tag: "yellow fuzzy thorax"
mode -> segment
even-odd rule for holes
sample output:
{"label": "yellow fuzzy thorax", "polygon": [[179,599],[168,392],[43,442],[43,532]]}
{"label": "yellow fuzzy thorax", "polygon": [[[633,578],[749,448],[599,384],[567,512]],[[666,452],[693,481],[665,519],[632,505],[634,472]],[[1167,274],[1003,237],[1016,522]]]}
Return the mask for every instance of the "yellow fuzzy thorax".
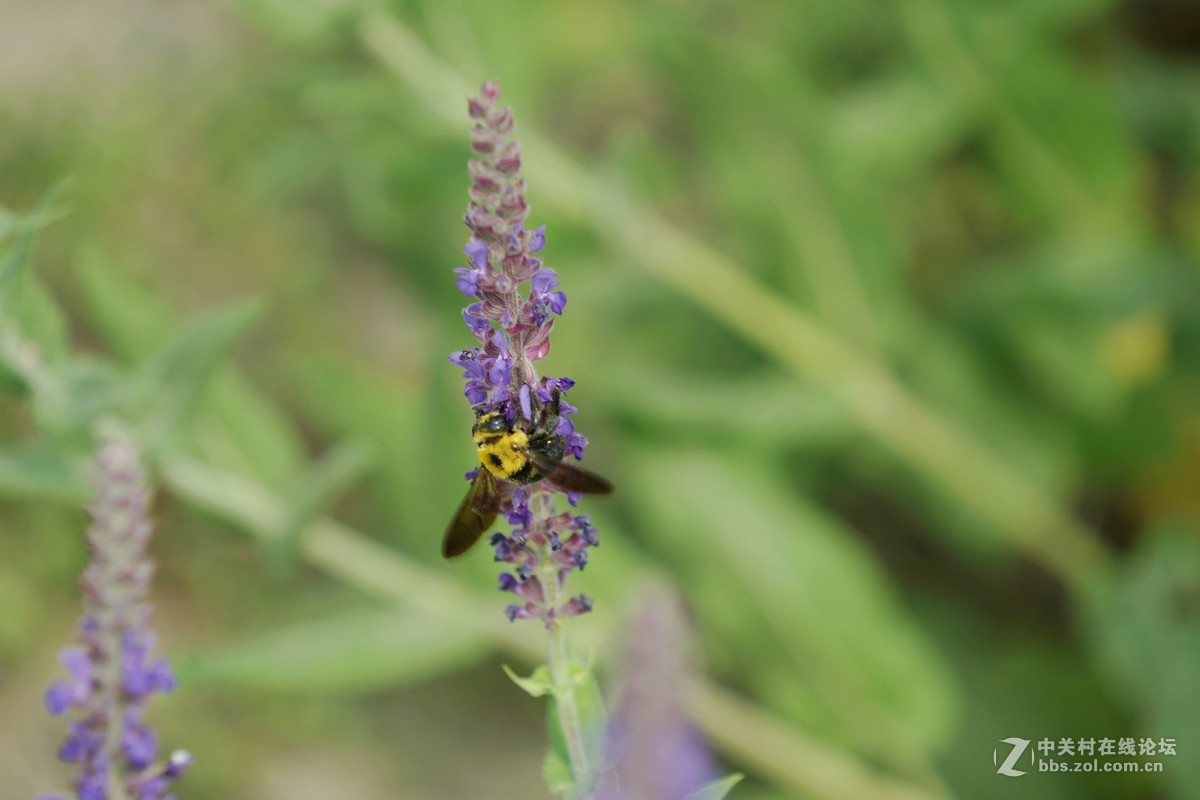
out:
{"label": "yellow fuzzy thorax", "polygon": [[488,434],[480,432],[474,436],[481,464],[494,475],[503,479],[509,479],[527,464],[528,436],[525,431],[517,429],[503,434]]}

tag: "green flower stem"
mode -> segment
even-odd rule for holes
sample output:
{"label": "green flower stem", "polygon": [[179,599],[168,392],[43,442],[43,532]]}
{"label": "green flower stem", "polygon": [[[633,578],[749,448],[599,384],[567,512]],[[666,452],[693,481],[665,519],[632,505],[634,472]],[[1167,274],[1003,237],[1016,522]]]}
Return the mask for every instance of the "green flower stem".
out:
{"label": "green flower stem", "polygon": [[[583,800],[591,795],[592,774],[584,739],[582,722],[572,677],[565,635],[561,619],[554,619],[547,628],[547,667],[551,680],[555,709],[565,742],[575,787],[572,797],[576,800]],[[538,579],[541,584],[547,609],[558,609],[564,602],[563,586],[559,574],[561,568],[548,549],[539,555]],[[541,525],[552,513],[553,493],[537,487],[530,500],[530,507],[535,519],[534,526]]]}
{"label": "green flower stem", "polygon": [[[592,774],[584,741],[581,719],[572,678],[565,634],[561,620],[555,619],[547,630],[547,665],[551,680],[555,707],[561,731],[565,741],[575,786],[573,797],[582,800],[591,795]],[[558,564],[545,558],[540,575],[549,608],[558,608],[563,601],[558,575]]]}

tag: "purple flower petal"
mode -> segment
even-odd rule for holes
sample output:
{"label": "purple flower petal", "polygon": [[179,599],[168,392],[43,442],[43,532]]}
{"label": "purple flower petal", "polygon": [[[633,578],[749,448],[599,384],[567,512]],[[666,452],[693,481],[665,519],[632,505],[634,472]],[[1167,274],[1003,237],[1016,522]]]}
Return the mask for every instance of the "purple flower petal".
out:
{"label": "purple flower petal", "polygon": [[543,224],[534,231],[530,239],[530,252],[538,252],[544,248],[546,242],[544,232],[547,226]]}
{"label": "purple flower petal", "polygon": [[52,716],[62,716],[71,706],[75,699],[75,693],[69,685],[62,681],[57,681],[49,686],[44,695],[44,703],[47,710]]}
{"label": "purple flower petal", "polygon": [[473,239],[466,244],[463,249],[473,265],[478,270],[486,270],[488,265],[488,247],[486,243],[477,239]]}
{"label": "purple flower petal", "polygon": [[75,721],[70,724],[68,735],[60,747],[58,755],[61,760],[68,763],[78,763],[83,762],[102,749],[105,743],[101,735],[84,722]]}
{"label": "purple flower petal", "polygon": [[533,418],[530,388],[527,384],[522,384],[519,395],[520,401],[520,405],[524,418],[528,420]]}
{"label": "purple flower petal", "polygon": [[560,284],[556,276],[556,271],[549,268],[544,268],[538,272],[531,278],[530,283],[531,288],[534,293],[540,295],[544,294]]}
{"label": "purple flower petal", "polygon": [[141,722],[136,710],[131,709],[125,716],[125,724],[122,732],[120,746],[131,767],[136,770],[142,770],[149,766],[157,756],[158,744],[155,734]]}

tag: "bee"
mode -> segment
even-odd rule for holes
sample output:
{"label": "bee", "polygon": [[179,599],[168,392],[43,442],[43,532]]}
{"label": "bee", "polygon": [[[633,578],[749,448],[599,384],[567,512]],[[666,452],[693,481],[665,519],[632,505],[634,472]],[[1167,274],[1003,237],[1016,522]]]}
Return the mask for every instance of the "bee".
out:
{"label": "bee", "polygon": [[478,411],[472,434],[481,464],[467,493],[446,530],[441,551],[445,558],[456,557],[466,552],[494,523],[504,496],[509,496],[514,485],[529,485],[544,479],[566,491],[593,494],[610,494],[614,488],[607,480],[563,460],[565,448],[563,437],[556,432],[560,416],[560,395],[556,388],[550,402],[544,405],[535,401],[533,419],[520,418],[512,423],[498,411]]}

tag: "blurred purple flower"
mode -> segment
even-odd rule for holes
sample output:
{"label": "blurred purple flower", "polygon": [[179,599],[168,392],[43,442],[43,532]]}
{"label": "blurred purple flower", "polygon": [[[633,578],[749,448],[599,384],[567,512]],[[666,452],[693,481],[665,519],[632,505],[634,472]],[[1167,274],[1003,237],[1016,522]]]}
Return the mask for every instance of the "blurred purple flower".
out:
{"label": "blurred purple flower", "polygon": [[86,611],[79,627],[79,645],[65,647],[58,658],[68,677],[52,684],[45,693],[46,708],[55,716],[76,712],[58,754],[62,761],[79,766],[72,785],[78,800],[108,800],[109,786],[121,786],[127,797],[139,800],[168,800],[170,784],[191,760],[183,750],[173,754],[166,764],[156,764],[158,739],[142,719],[149,696],[172,691],[175,681],[166,660],[154,657],[156,639],[148,627],[150,611],[145,602],[154,568],[145,553],[152,533],[148,515],[149,493],[135,447],[117,439],[103,445],[97,455],[94,499],[88,508],[93,521],[85,536],[91,559],[81,578]]}
{"label": "blurred purple flower", "polygon": [[717,776],[711,752],[684,712],[682,694],[694,660],[680,597],[673,591],[657,590],[647,599],[629,631],[627,650],[618,677],[620,683],[607,736],[609,767],[594,800],[684,800]]}

